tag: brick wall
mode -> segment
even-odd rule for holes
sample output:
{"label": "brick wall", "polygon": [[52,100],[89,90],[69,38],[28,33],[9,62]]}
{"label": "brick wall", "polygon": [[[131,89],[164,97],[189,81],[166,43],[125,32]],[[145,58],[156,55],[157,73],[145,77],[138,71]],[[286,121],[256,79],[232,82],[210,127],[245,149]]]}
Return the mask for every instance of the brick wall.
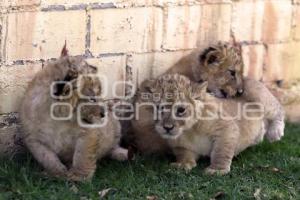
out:
{"label": "brick wall", "polygon": [[128,71],[133,73],[132,79],[141,81],[150,76],[156,76],[164,72],[174,64],[183,56],[195,49],[201,49],[216,41],[229,41],[232,35],[243,44],[243,54],[246,67],[246,75],[265,81],[286,80],[300,78],[300,40],[300,2],[288,0],[175,0],[71,0],[1,0],[0,30],[0,59],[1,63],[0,86],[0,113],[16,112],[26,84],[43,65],[45,61],[59,56],[60,50],[66,39],[71,55],[83,55],[94,64],[98,65],[102,73],[113,75],[112,80],[126,80],[126,68],[132,68]]}
{"label": "brick wall", "polygon": [[[137,83],[151,76],[156,76],[164,72],[177,62],[182,57],[194,51],[200,50],[217,41],[229,41],[233,35],[242,45],[244,61],[246,66],[245,75],[270,83],[277,80],[282,80],[286,82],[300,78],[300,33],[300,0],[294,0],[97,0],[0,0],[0,114],[6,114],[16,112],[27,84],[37,71],[41,69],[46,61],[58,57],[65,40],[71,55],[82,55],[99,68],[101,73],[109,75],[110,81],[127,80]],[[4,117],[0,125],[0,131],[7,126],[5,120],[11,119]],[[120,94],[125,92],[125,87],[119,90]]]}

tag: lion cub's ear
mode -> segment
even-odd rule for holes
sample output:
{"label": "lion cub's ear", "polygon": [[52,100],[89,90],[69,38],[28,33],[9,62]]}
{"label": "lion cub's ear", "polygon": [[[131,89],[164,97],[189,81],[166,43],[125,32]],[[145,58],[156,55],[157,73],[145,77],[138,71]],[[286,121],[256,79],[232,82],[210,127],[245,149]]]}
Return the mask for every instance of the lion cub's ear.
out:
{"label": "lion cub's ear", "polygon": [[215,62],[217,62],[218,57],[217,57],[216,53],[216,49],[212,47],[208,47],[210,48],[205,49],[201,55],[199,56],[199,60],[202,65],[206,66]]}
{"label": "lion cub's ear", "polygon": [[67,43],[65,40],[65,43],[61,52],[61,58],[64,57],[68,56],[69,55],[67,47]]}
{"label": "lion cub's ear", "polygon": [[147,92],[153,93],[157,90],[155,89],[156,81],[153,79],[149,79],[145,81],[142,85],[142,89]]}
{"label": "lion cub's ear", "polygon": [[192,97],[195,99],[200,100],[204,99],[207,93],[208,82],[206,81],[200,84],[198,83],[192,83]]}

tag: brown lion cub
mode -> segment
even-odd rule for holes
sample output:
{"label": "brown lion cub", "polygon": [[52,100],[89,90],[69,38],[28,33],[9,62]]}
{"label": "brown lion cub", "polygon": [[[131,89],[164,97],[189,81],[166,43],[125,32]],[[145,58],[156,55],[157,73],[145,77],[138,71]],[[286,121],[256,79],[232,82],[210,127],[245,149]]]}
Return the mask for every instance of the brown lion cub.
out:
{"label": "brown lion cub", "polygon": [[218,173],[225,174],[229,172],[233,157],[248,147],[254,145],[263,140],[266,130],[265,116],[263,110],[263,106],[241,100],[227,99],[219,99],[207,93],[207,82],[200,84],[192,82],[184,76],[176,74],[165,75],[155,80],[150,80],[145,83],[149,89],[150,95],[147,102],[152,102],[158,110],[155,114],[155,128],[156,132],[171,148],[176,157],[176,162],[171,165],[184,169],[190,170],[196,166],[196,162],[199,156],[209,156],[211,160],[211,164],[205,171],[210,174]]}
{"label": "brown lion cub", "polygon": [[26,145],[37,161],[52,175],[66,178],[70,180],[79,181],[89,180],[95,172],[97,160],[107,155],[118,160],[127,160],[127,150],[119,147],[120,136],[120,123],[112,117],[112,114],[106,111],[105,106],[98,97],[101,93],[101,84],[99,79],[94,76],[97,72],[97,68],[88,64],[80,57],[63,56],[55,62],[49,64],[39,72],[29,85],[22,103],[20,112],[23,129],[23,138]]}

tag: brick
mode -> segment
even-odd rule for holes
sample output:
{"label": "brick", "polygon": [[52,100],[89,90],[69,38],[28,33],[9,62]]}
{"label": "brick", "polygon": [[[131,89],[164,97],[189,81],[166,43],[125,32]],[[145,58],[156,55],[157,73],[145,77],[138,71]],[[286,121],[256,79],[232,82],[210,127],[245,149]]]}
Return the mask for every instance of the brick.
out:
{"label": "brick", "polygon": [[291,26],[292,9],[292,5],[290,0],[281,1],[273,0],[259,0],[255,1],[251,0],[245,0],[245,1],[234,2],[234,11],[233,24],[232,26],[237,40],[244,41],[260,41],[261,39],[265,42],[269,42],[284,41],[288,40],[290,36]]}
{"label": "brick", "polygon": [[268,42],[285,41],[289,39],[291,30],[292,12],[292,5],[290,0],[281,1],[273,0],[267,0],[269,1],[265,1],[264,21],[263,28],[263,40],[264,42]]}
{"label": "brick", "polygon": [[300,4],[300,0],[293,0],[293,4]]}
{"label": "brick", "polygon": [[4,19],[4,15],[0,13],[0,65],[2,62],[2,52],[3,54],[2,47],[2,43],[3,41],[2,36],[4,32],[4,21],[3,23]]}
{"label": "brick", "polygon": [[233,7],[233,18],[232,25],[233,31],[235,36],[238,41],[260,41],[262,38],[262,33],[263,21],[265,6],[264,0],[253,1],[251,0],[244,0],[246,1],[242,1],[234,2]]}
{"label": "brick", "polygon": [[300,40],[300,6],[294,6],[295,10],[295,16],[294,20],[295,26],[295,36],[294,36],[296,40]]}
{"label": "brick", "polygon": [[[42,4],[41,4],[43,7],[51,5],[60,5],[69,6],[81,4],[98,3],[99,3],[99,0],[71,0],[73,1],[67,0],[41,0],[42,2]],[[120,0],[101,0],[101,3],[115,3],[119,1],[122,1]]]}
{"label": "brick", "polygon": [[133,83],[138,84],[139,84],[145,80],[152,77],[157,77],[161,75],[171,68],[173,66],[185,56],[186,56],[192,52],[190,51],[178,51],[176,52],[158,52],[154,53],[138,54],[133,54],[128,61],[127,65],[131,67],[132,68],[133,76]]}
{"label": "brick", "polygon": [[[123,7],[121,8],[128,7],[147,6],[167,6],[186,5],[193,5],[207,3],[215,4],[220,3],[231,3],[231,0],[207,0],[203,1],[199,0],[102,0],[101,3],[110,3],[116,6],[117,7]],[[94,2],[98,3],[100,1],[91,0],[87,0],[87,2]],[[66,0],[53,0],[56,1],[68,1]],[[77,1],[81,1],[79,0],[74,0]]]}
{"label": "brick", "polygon": [[293,43],[276,44],[272,44],[268,45],[268,49],[267,53],[265,70],[264,79],[268,81],[281,80],[290,80],[300,78],[300,70],[299,65],[300,61],[299,48],[300,50],[300,45],[299,41],[298,43],[293,42]]}
{"label": "brick", "polygon": [[192,5],[197,3],[200,1],[194,0],[154,0],[154,4],[162,6],[173,5]]}
{"label": "brick", "polygon": [[149,6],[153,5],[156,0],[145,1],[135,0],[125,0],[127,1],[121,0],[100,0],[102,1],[96,0],[71,0],[73,1],[67,0],[42,0],[42,5],[44,8],[55,5],[59,5],[67,7],[78,6],[79,4],[79,8],[83,5],[91,5],[95,7],[111,8],[112,7],[120,7],[124,8],[125,7],[144,6]]}
{"label": "brick", "polygon": [[230,37],[231,17],[231,5],[229,4],[208,4],[202,6],[202,12],[199,33],[198,32],[198,37],[197,46],[204,47],[206,47],[216,42],[217,41],[229,41]]}
{"label": "brick", "polygon": [[[53,5],[63,5],[67,7],[73,6],[76,5],[84,5],[88,4],[96,6],[99,5],[101,8],[101,4],[103,6],[112,6],[120,8],[128,7],[147,6],[153,6],[153,5],[157,6],[178,5],[190,5],[199,4],[199,0],[146,0],[148,1],[142,0],[112,0],[101,0],[103,1],[95,0],[84,0],[86,1],[80,0],[71,0],[73,1],[67,0],[42,0],[42,6],[45,7]],[[214,2],[212,3],[228,1],[229,3],[229,0],[209,0]]]}
{"label": "brick", "polygon": [[111,57],[106,57],[94,59],[87,59],[87,62],[97,67],[100,75],[104,76],[107,81],[107,83],[103,85],[106,85],[106,95],[103,96],[106,98],[116,98],[113,94],[113,85],[116,84],[116,91],[115,93],[119,96],[124,96],[125,94],[125,88],[124,83],[122,84],[117,84],[118,81],[119,82],[123,82],[125,81],[126,73],[126,56],[115,56]]}
{"label": "brick", "polygon": [[175,7],[167,7],[165,11],[165,18],[164,30],[163,47],[164,49],[173,50],[188,49],[195,48],[197,45],[198,31],[200,23],[201,15],[201,6],[177,6]]}
{"label": "brick", "polygon": [[7,6],[14,6],[12,7],[21,6],[26,6],[39,5],[41,1],[42,0],[4,0],[4,5]]}
{"label": "brick", "polygon": [[280,44],[276,44],[272,45],[268,45],[268,48],[266,56],[266,64],[264,70],[264,81],[271,81],[282,80],[284,76],[283,75],[283,63],[286,67],[285,61],[283,60],[284,52],[284,45]]}
{"label": "brick", "polygon": [[28,84],[33,78],[36,73],[40,70],[42,69],[41,64],[30,64],[32,65],[27,65],[1,66],[0,69],[0,103],[1,101],[0,108],[0,114],[5,113],[13,112],[17,112],[19,108],[22,99],[25,91]]}
{"label": "brick", "polygon": [[55,58],[60,55],[61,48],[66,40],[67,42],[69,51],[71,55],[79,55],[84,54],[85,50],[86,22],[86,18],[85,11],[68,11],[64,12],[32,12],[12,13],[8,14],[7,34],[6,45],[3,52],[5,60],[9,63],[15,60],[33,60]]}
{"label": "brick", "polygon": [[263,70],[265,54],[265,49],[263,45],[251,45],[247,46],[243,46],[242,48],[244,67],[244,74],[245,76],[253,78],[257,80],[261,80],[263,77]]}
{"label": "brick", "polygon": [[[293,43],[288,46],[287,48],[289,48],[290,56],[291,57],[289,61],[289,59],[287,59],[288,62],[286,66],[287,68],[285,74],[284,72],[285,77],[283,77],[287,80],[300,79],[300,66],[299,68],[300,58],[299,50],[300,48],[300,42],[296,42],[298,43]],[[291,62],[291,64],[288,63]],[[284,57],[283,59],[285,59]]]}
{"label": "brick", "polygon": [[146,52],[155,50],[159,50],[162,42],[162,11],[158,8],[132,8],[128,9],[115,9],[93,10],[91,12],[91,52],[95,55],[106,53],[138,52]]}
{"label": "brick", "polygon": [[158,5],[187,5],[204,4],[211,4],[228,3],[232,3],[232,0],[204,0],[206,1],[200,0],[152,0]]}

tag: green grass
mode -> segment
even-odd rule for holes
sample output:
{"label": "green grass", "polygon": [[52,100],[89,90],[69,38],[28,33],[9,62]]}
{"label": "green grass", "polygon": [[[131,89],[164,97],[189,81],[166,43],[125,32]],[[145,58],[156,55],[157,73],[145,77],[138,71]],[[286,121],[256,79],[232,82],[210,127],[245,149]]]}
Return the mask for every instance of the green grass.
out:
{"label": "green grass", "polygon": [[104,160],[99,163],[96,175],[91,183],[75,183],[44,177],[41,169],[31,157],[27,156],[18,162],[14,161],[3,160],[0,164],[0,199],[99,199],[99,191],[108,188],[115,188],[115,191],[107,194],[106,199],[146,199],[147,196],[156,196],[160,199],[207,199],[214,198],[217,193],[221,192],[216,199],[254,199],[254,193],[259,189],[258,199],[300,199],[300,126],[292,125],[287,125],[286,134],[282,141],[272,144],[266,142],[248,149],[235,158],[232,164],[232,170],[230,174],[222,177],[214,177],[203,175],[203,169],[209,164],[209,160],[205,159],[199,160],[198,167],[188,174],[184,172],[173,169],[168,166],[170,159],[162,157],[138,157],[135,161],[123,163],[109,160]]}

